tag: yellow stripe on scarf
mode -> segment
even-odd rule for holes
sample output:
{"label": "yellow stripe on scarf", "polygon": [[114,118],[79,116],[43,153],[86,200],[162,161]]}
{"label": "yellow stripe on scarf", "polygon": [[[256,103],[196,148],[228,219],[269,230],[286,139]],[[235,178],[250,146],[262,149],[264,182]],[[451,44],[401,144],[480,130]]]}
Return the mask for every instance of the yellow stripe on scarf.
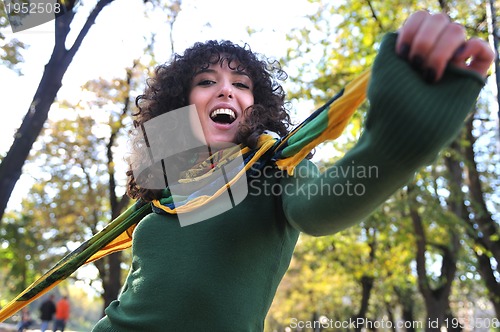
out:
{"label": "yellow stripe on scarf", "polygon": [[224,186],[217,190],[213,195],[209,196],[206,195],[197,197],[184,205],[172,209],[161,204],[159,200],[153,200],[152,202],[154,206],[161,209],[169,214],[184,213],[192,211],[212,201],[218,197],[229,188],[246,173],[255,162],[271,148],[273,147],[276,141],[272,136],[266,134],[260,136],[258,143],[259,148],[255,154],[235,176],[235,177]]}
{"label": "yellow stripe on scarf", "polygon": [[[371,71],[367,70],[348,84],[345,88],[344,92],[341,97],[334,101],[328,110],[328,125],[324,131],[316,138],[301,148],[300,151],[292,156],[282,159],[276,161],[277,166],[282,170],[286,170],[288,174],[293,175],[294,169],[317,145],[326,141],[338,138],[346,127],[352,115],[363,101],[365,100],[367,87],[369,80]],[[290,134],[290,137],[295,132],[300,128]]]}

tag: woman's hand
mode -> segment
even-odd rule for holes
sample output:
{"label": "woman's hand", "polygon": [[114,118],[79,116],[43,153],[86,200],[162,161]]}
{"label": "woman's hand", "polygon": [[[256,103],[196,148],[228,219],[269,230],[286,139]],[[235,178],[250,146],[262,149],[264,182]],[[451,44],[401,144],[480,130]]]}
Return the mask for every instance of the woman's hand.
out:
{"label": "woman's hand", "polygon": [[396,47],[397,54],[410,62],[415,69],[421,72],[425,80],[429,82],[436,82],[441,78],[447,65],[452,64],[463,69],[475,71],[485,78],[495,55],[487,42],[477,38],[466,39],[465,28],[457,23],[451,22],[447,15],[441,13],[437,14],[431,14],[425,11],[419,11],[410,16],[399,32]]}

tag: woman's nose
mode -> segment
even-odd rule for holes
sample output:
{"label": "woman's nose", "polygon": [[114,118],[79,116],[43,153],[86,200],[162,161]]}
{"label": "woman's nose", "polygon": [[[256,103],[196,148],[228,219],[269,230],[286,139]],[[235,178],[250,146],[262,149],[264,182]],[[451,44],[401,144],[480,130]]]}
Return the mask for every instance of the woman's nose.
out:
{"label": "woman's nose", "polygon": [[218,96],[220,98],[224,97],[231,98],[233,97],[233,88],[230,82],[223,82]]}

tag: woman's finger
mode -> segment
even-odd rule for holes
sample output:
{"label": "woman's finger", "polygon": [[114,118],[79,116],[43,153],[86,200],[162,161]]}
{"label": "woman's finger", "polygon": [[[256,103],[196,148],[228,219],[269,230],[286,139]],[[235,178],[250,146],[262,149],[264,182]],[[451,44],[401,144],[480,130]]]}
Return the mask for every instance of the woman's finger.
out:
{"label": "woman's finger", "polygon": [[467,41],[464,44],[454,56],[451,60],[453,64],[463,69],[475,71],[484,77],[486,77],[489,69],[495,57],[495,53],[486,41],[476,38],[472,38]]}
{"label": "woman's finger", "polygon": [[450,24],[450,20],[445,14],[439,13],[440,14],[431,15],[423,21],[413,38],[410,49],[409,59],[413,66],[418,70],[423,70],[426,65],[428,66],[429,54],[431,54],[435,48],[437,43],[443,41],[440,37]]}
{"label": "woman's finger", "polygon": [[431,15],[425,11],[418,11],[410,16],[402,27],[399,31],[396,43],[396,53],[404,59],[408,59],[410,51],[410,47],[414,37],[423,21],[424,21]]}
{"label": "woman's finger", "polygon": [[461,25],[456,23],[447,23],[432,48],[426,56],[423,70],[424,78],[429,82],[434,82],[439,80],[442,76],[446,67],[455,54],[464,44],[466,40],[465,28]]}

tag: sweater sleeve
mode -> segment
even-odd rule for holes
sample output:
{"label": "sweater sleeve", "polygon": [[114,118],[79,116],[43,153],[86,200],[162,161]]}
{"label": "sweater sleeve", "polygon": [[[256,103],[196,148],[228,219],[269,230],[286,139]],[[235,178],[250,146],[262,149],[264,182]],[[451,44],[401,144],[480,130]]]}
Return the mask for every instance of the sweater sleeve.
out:
{"label": "sweater sleeve", "polygon": [[410,65],[395,54],[396,34],[392,33],[385,36],[373,66],[371,79],[367,93],[369,108],[362,135],[356,145],[338,162],[321,174],[308,161],[300,164],[294,176],[283,179],[282,185],[289,186],[282,197],[284,212],[290,223],[302,232],[317,236],[335,233],[360,221],[371,213],[397,190],[407,184],[420,168],[431,163],[442,149],[454,139],[462,127],[465,119],[471,110],[484,83],[484,79],[476,73],[455,68],[447,68],[444,76],[438,83],[430,84],[425,82],[419,73],[413,70]]}

